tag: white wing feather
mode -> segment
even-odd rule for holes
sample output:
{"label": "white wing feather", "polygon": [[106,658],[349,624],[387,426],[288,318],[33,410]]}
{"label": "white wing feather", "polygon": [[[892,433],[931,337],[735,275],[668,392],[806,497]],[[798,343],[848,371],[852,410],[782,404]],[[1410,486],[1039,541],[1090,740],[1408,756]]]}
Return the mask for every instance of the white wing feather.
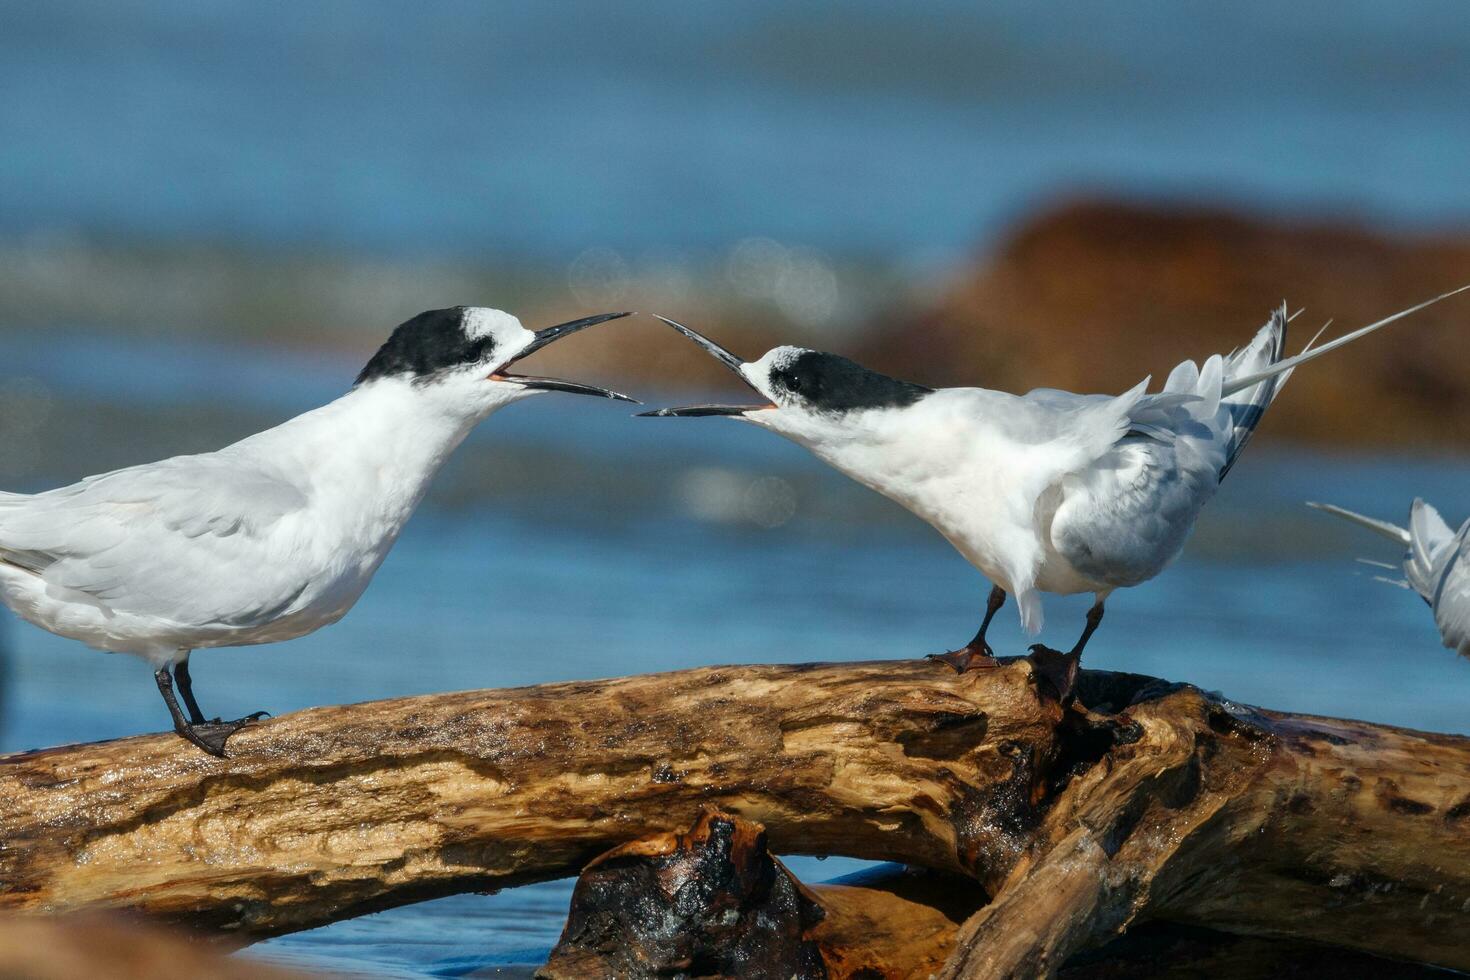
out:
{"label": "white wing feather", "polygon": [[250,625],[287,607],[308,585],[284,560],[291,536],[270,533],[307,504],[302,490],[253,461],[224,454],[178,457],[91,477],[79,483],[33,496],[7,495],[0,501],[0,559],[35,573],[50,586],[82,593],[112,609],[190,626]]}
{"label": "white wing feather", "polygon": [[1369,517],[1334,505],[1308,501],[1306,506],[1334,515],[1365,528],[1407,547],[1410,543],[1411,537],[1408,530],[1388,522]]}
{"label": "white wing feather", "polygon": [[1049,529],[1050,544],[1071,570],[1048,579],[1053,591],[1106,590],[1139,584],[1159,573],[1179,552],[1202,507],[1212,496],[1282,384],[1283,377],[1239,390],[1244,393],[1226,396],[1228,374],[1251,370],[1280,356],[1287,324],[1284,308],[1276,312],[1248,346],[1227,356],[1213,355],[1199,365],[1189,360],[1174,367],[1161,393],[1146,396],[1139,387],[1117,406],[1125,410],[1126,422],[1115,439],[1060,481]]}
{"label": "white wing feather", "polygon": [[1444,645],[1455,650],[1463,656],[1470,657],[1470,521],[1467,521],[1442,550],[1443,560],[1439,567],[1430,602]]}

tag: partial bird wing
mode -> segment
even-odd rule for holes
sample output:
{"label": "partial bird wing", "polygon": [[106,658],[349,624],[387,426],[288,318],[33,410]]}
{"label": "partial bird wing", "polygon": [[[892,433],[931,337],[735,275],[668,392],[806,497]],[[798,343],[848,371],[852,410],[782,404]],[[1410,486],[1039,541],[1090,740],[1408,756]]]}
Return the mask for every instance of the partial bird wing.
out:
{"label": "partial bird wing", "polygon": [[1079,450],[1038,515],[1053,547],[1076,573],[1099,588],[1135,585],[1157,574],[1179,552],[1199,512],[1242,449],[1285,377],[1274,377],[1232,395],[1224,394],[1226,379],[1232,372],[1249,371],[1282,356],[1287,320],[1284,309],[1273,316],[1246,347],[1227,356],[1214,355],[1199,365],[1187,360],[1174,368],[1160,393],[1146,394],[1147,380],[1118,398],[1082,397],[1046,390],[1026,397],[1065,416],[1065,405],[1086,406],[1091,414],[1091,424],[1070,423]]}
{"label": "partial bird wing", "polygon": [[1011,421],[1012,432],[1018,438],[1035,442],[1060,443],[1068,445],[1087,462],[1105,452],[1136,425],[1158,423],[1162,414],[1181,403],[1194,400],[1194,396],[1150,395],[1144,393],[1152,378],[1146,378],[1131,390],[1121,395],[1079,394],[1057,389],[1039,388],[1028,392],[1020,398],[1028,411],[1014,415]]}
{"label": "partial bird wing", "polygon": [[1168,417],[1161,419],[1158,427],[1190,442],[1194,458],[1214,468],[1214,483],[1223,480],[1244,450],[1266,411],[1292,373],[1288,370],[1268,374],[1244,388],[1233,383],[1237,377],[1261,374],[1282,360],[1289,322],[1284,304],[1275,311],[1249,344],[1226,355],[1212,355],[1199,366],[1188,360],[1176,366],[1164,384],[1163,395],[1195,396],[1193,400],[1163,407]]}
{"label": "partial bird wing", "polygon": [[1145,391],[1151,379],[1146,378],[1131,390],[1119,396],[1084,395],[1053,389],[1035,389],[1022,396],[1022,401],[1032,410],[1030,419],[1015,422],[1013,429],[1019,438],[1040,439],[1070,447],[1066,473],[1093,463],[1126,438],[1140,437],[1171,445],[1191,420],[1202,414],[1213,414],[1214,410],[1195,390],[1171,390],[1150,394]]}
{"label": "partial bird wing", "polygon": [[1043,544],[1035,529],[1042,497],[1069,475],[1090,467],[1138,425],[1149,425],[1164,405],[1179,401],[1167,396],[1155,406],[1148,404],[1147,379],[1121,396],[1084,395],[1053,389],[1037,389],[1018,397],[976,389],[948,389],[925,400],[937,405],[951,400],[968,418],[985,420],[978,430],[954,426],[955,431],[971,432],[988,464],[1004,474],[984,506],[1005,511],[1006,519],[999,525],[1012,529],[993,544],[1010,582],[1025,630],[1038,633],[1043,619],[1040,598],[1034,588],[1044,555]]}
{"label": "partial bird wing", "polygon": [[1420,595],[1430,607],[1445,646],[1470,658],[1470,521],[1466,521],[1457,532],[1453,531],[1433,506],[1417,498],[1411,506],[1408,529],[1326,505],[1310,505],[1351,521],[1407,546],[1402,565],[1405,579],[1401,581],[1385,578],[1378,580],[1411,589]]}
{"label": "partial bird wing", "polygon": [[301,574],[288,561],[290,544],[274,532],[307,504],[303,491],[254,461],[238,455],[218,453],[174,458],[91,477],[76,484],[33,496],[6,495],[0,499],[0,559],[36,574],[49,585],[85,594],[110,609],[190,626],[246,625],[286,607],[306,586]]}
{"label": "partial bird wing", "polygon": [[1459,652],[1463,656],[1470,657],[1470,521],[1467,521],[1441,551],[1442,561],[1438,565],[1436,578],[1429,599],[1444,645]]}
{"label": "partial bird wing", "polygon": [[1296,367],[1402,319],[1433,304],[1470,289],[1469,285],[1450,291],[1317,347],[1313,338],[1298,356],[1283,358],[1289,318],[1284,304],[1276,310],[1248,345],[1224,356],[1214,355],[1199,365],[1185,360],[1172,371],[1160,394],[1145,395],[1147,381],[1112,401],[1045,389],[1029,394],[1025,399],[1064,415],[1082,404],[1092,409],[1102,426],[1080,436],[1106,434],[1107,410],[1096,410],[1102,403],[1126,411],[1127,424],[1119,436],[1136,435],[1170,443],[1184,438],[1199,462],[1213,461],[1216,483],[1225,477],[1247,444],[1265,412]]}
{"label": "partial bird wing", "polygon": [[1408,552],[1404,561],[1405,574],[1411,586],[1432,605],[1445,575],[1447,563],[1453,564],[1454,556],[1452,545],[1456,536],[1435,508],[1421,499],[1415,498],[1410,509]]}

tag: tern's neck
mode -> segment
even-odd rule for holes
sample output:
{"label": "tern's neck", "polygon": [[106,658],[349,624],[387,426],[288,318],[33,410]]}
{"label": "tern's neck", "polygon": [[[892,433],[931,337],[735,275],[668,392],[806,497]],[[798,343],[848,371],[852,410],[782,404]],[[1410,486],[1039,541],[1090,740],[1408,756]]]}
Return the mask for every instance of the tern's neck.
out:
{"label": "tern's neck", "polygon": [[[839,416],[786,414],[773,417],[766,427],[801,445],[824,462],[872,489],[913,508],[911,482],[923,471],[914,452],[925,445],[923,440],[915,440],[911,413],[901,410],[875,409],[851,412]],[[753,421],[762,421],[762,413],[752,413]]]}
{"label": "tern's neck", "polygon": [[303,473],[323,499],[342,498],[342,505],[381,511],[385,520],[402,523],[418,504],[433,477],[476,424],[495,410],[497,404],[485,404],[462,410],[446,399],[414,388],[410,383],[391,378],[362,385],[336,400],[255,438],[274,458],[294,457],[296,472]]}

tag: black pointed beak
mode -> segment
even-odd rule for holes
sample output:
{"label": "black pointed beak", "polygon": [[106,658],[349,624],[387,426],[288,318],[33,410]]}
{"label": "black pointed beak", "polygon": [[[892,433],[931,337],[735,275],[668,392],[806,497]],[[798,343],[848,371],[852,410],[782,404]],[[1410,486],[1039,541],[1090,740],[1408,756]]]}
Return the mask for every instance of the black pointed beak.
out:
{"label": "black pointed beak", "polygon": [[682,324],[657,314],[650,314],[691,340],[749,384],[741,370],[744,363],[740,358],[708,338]]}
{"label": "black pointed beak", "polygon": [[691,417],[714,416],[740,416],[747,412],[771,406],[739,405],[723,405],[705,404],[679,407],[672,407],[638,413],[636,417]]}
{"label": "black pointed beak", "polygon": [[503,380],[511,381],[530,389],[556,391],[586,395],[624,401],[634,404],[642,404],[638,400],[624,394],[596,386],[552,378],[518,375],[499,372],[498,377]]}
{"label": "black pointed beak", "polygon": [[629,312],[605,313],[574,320],[536,331],[532,342],[513,359],[519,360],[537,351],[558,339],[600,323],[629,316],[633,313]]}
{"label": "black pointed beak", "polygon": [[[727,367],[749,387],[755,388],[742,371],[744,361],[714,341],[680,323],[657,314],[650,314],[689,339]],[[715,416],[743,416],[746,412],[775,408],[768,402],[760,405],[722,405],[708,404],[666,408],[642,413],[638,413],[638,417],[692,417]]]}
{"label": "black pointed beak", "polygon": [[[560,379],[512,374],[503,370],[490,376],[496,380],[510,381],[531,389],[558,391],[614,399],[639,404],[637,400],[623,394],[599,387]],[[600,314],[567,322],[536,331],[533,340],[506,365],[519,361],[556,340],[594,325],[631,315],[631,311]]]}

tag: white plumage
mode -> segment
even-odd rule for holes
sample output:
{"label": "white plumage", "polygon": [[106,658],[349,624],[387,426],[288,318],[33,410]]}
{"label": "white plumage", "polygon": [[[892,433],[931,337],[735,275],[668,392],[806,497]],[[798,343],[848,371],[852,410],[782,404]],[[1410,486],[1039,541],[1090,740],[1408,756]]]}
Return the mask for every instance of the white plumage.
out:
{"label": "white plumage", "polygon": [[783,346],[748,364],[685,326],[665,321],[711,353],[768,400],[764,405],[683,407],[648,413],[665,416],[727,415],[761,426],[798,443],[843,473],[898,502],[934,526],[996,586],[977,637],[946,659],[959,667],[992,662],[984,631],[1007,594],[1016,596],[1023,628],[1035,635],[1043,627],[1042,593],[1095,593],[1087,628],[1072,651],[1074,661],[1101,618],[1104,600],[1113,590],[1140,584],[1158,574],[1178,555],[1202,508],[1210,500],[1294,368],[1465,288],[1469,285],[1285,360],[1286,308],[1276,311],[1248,345],[1238,351],[1176,366],[1160,392],[1147,393],[1148,379],[1120,396],[1084,395],[1044,388],[1020,396],[981,388],[931,389],[886,377],[835,355]]}
{"label": "white plumage", "polygon": [[340,618],[362,592],[439,466],[468,432],[474,420],[444,418],[414,392],[410,383],[384,381],[365,386],[324,407],[213,453],[179,457],[90,477],[79,483],[32,496],[6,494],[0,498],[0,582],[9,607],[43,628],[105,650],[138,654],[158,667],[182,660],[190,649],[269,642],[301,636]]}
{"label": "white plumage", "polygon": [[[1231,355],[1178,365],[1160,393],[1146,394],[1147,379],[1121,396],[1085,395],[1043,388],[1019,396],[980,388],[940,389],[907,406],[834,414],[815,411],[752,411],[743,418],[794,440],[845,474],[901,503],[933,525],[992,582],[1017,599],[1023,628],[1034,635],[1044,626],[1040,593],[1096,592],[1100,600],[1116,588],[1136,585],[1156,575],[1177,555],[1201,508],[1211,497],[1289,371],[1226,398],[1221,385],[1233,373],[1258,371],[1279,356],[1286,329],[1284,310],[1276,313],[1248,347]],[[771,365],[792,355],[780,347],[745,369],[752,382],[769,375]]]}

